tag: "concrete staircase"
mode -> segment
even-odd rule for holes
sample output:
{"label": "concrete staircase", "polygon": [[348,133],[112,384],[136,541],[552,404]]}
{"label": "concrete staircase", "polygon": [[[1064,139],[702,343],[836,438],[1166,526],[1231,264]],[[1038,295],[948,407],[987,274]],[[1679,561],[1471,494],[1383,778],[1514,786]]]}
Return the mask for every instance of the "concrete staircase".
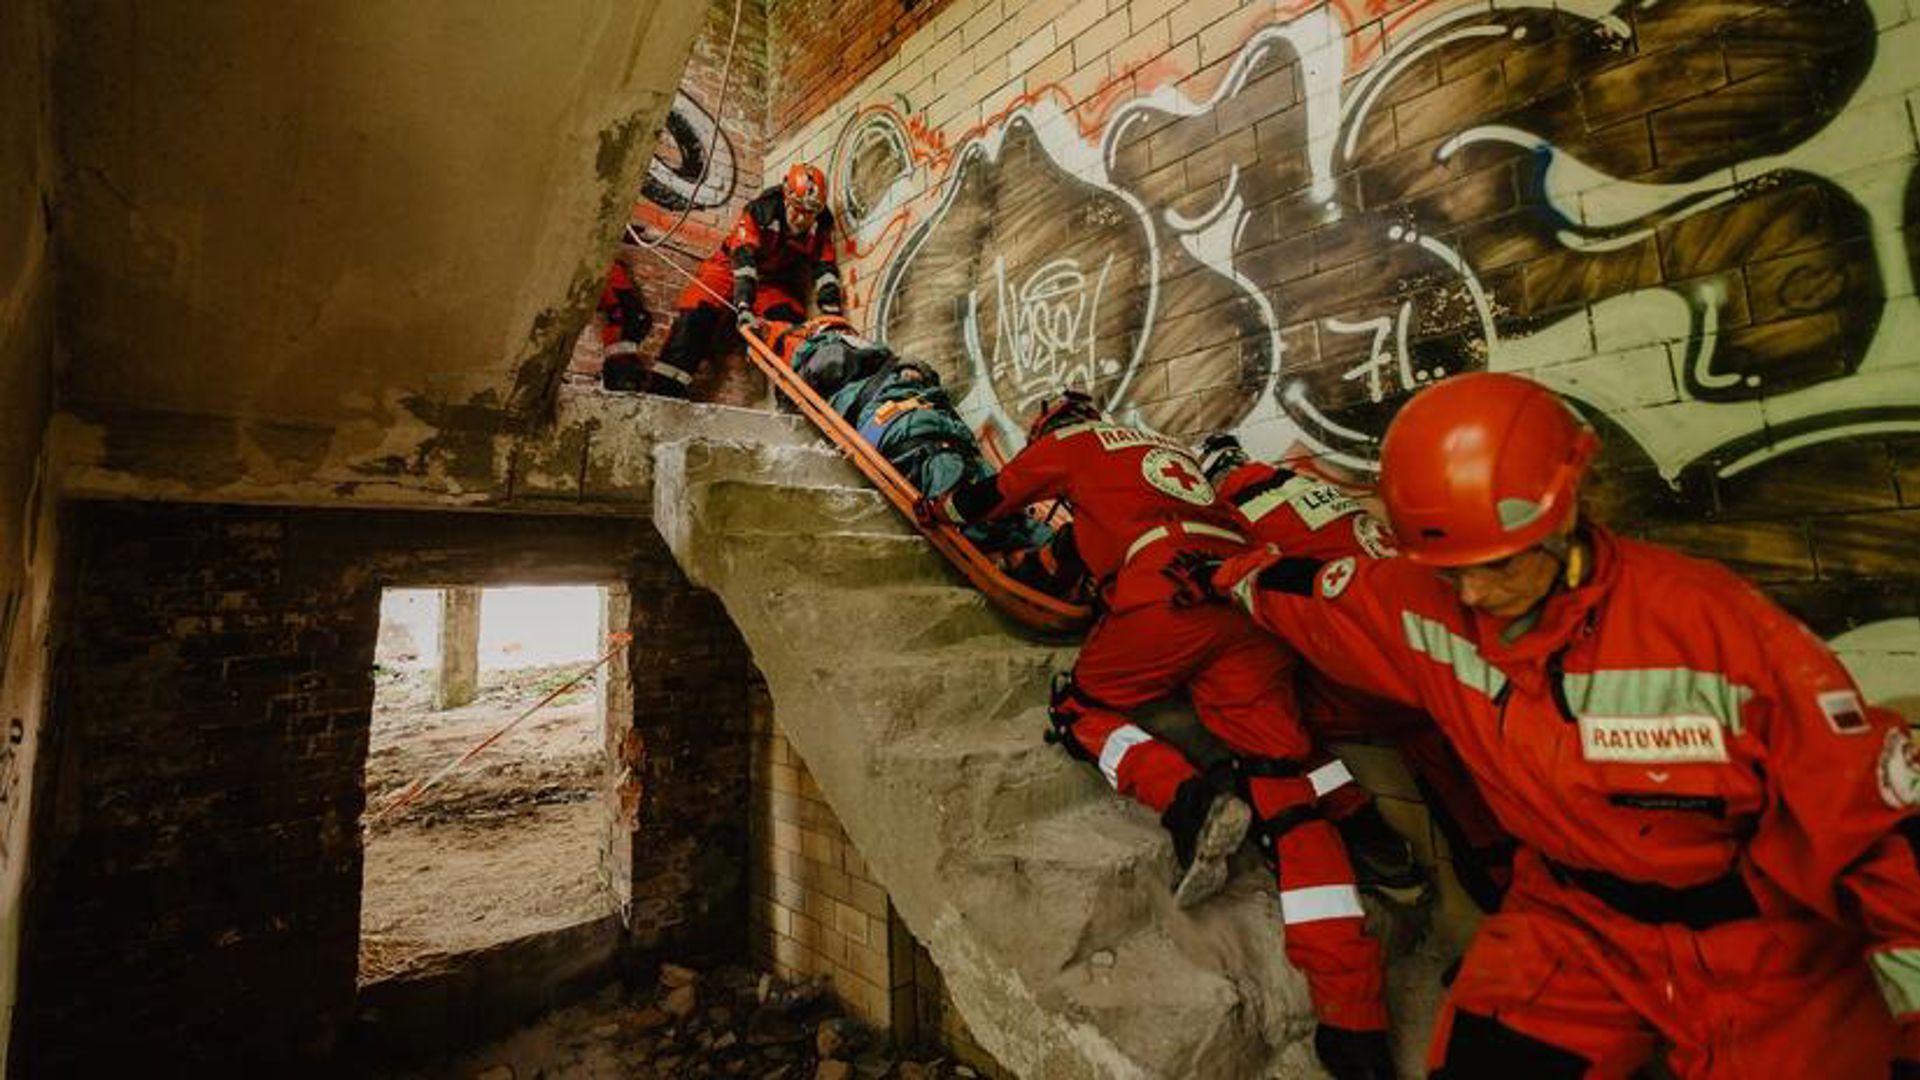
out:
{"label": "concrete staircase", "polygon": [[1173,907],[1168,886],[1176,868],[1165,835],[1149,812],[1114,795],[1091,770],[1041,742],[1049,677],[1072,664],[1073,644],[1037,640],[990,608],[833,452],[825,447],[708,442],[695,438],[659,445],[654,450],[655,521],[690,577],[722,598],[768,680],[779,721],[914,934],[928,947],[976,1038],[1012,1071],[1034,1078],[1225,1078],[1320,1075],[1305,1041],[1313,1026],[1303,980],[1284,963],[1272,878],[1255,865],[1240,873],[1225,895],[1188,914]]}

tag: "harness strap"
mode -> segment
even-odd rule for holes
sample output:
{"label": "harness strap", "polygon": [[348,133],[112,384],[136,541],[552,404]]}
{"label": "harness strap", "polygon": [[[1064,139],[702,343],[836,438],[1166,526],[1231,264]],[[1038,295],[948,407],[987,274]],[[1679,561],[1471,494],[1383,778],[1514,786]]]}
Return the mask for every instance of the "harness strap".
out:
{"label": "harness strap", "polygon": [[1543,856],[1542,860],[1557,881],[1579,887],[1621,913],[1646,924],[1678,923],[1698,932],[1731,921],[1758,917],[1759,911],[1756,902],[1737,869],[1700,885],[1678,888],[1651,883],[1631,881],[1602,871],[1571,867]]}

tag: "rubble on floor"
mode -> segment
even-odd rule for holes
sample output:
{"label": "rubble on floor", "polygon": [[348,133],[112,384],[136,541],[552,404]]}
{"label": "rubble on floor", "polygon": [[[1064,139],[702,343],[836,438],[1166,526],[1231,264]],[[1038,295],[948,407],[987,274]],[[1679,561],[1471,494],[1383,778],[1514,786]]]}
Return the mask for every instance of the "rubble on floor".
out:
{"label": "rubble on floor", "polygon": [[413,1069],[376,1074],[394,1080],[696,1080],[737,1077],[753,1080],[975,1080],[978,1071],[931,1053],[900,1052],[889,1047],[885,1038],[842,1014],[824,977],[792,983],[742,967],[725,966],[703,973],[680,965],[664,964],[655,985],[640,990],[611,986],[584,1002],[558,1010],[504,1038]]}

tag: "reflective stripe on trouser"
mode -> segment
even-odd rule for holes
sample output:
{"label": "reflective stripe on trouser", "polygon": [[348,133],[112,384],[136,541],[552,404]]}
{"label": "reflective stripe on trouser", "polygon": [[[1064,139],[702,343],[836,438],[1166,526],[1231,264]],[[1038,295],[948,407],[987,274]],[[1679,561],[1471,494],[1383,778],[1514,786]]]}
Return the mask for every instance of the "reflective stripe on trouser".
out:
{"label": "reflective stripe on trouser", "polygon": [[1499,912],[1483,920],[1437,1021],[1429,1054],[1430,1068],[1444,1064],[1456,1010],[1491,1017],[1513,1030],[1591,1061],[1589,1078],[1631,1078],[1664,1044],[1671,1072],[1682,1080],[1887,1076],[1896,1038],[1894,1023],[1862,958],[1857,935],[1807,913],[1738,919],[1696,931],[1677,924],[1653,925],[1623,915],[1580,887],[1556,880],[1532,851],[1523,849],[1515,865],[1514,882]]}
{"label": "reflective stripe on trouser", "polygon": [[1146,805],[1158,814],[1167,810],[1180,784],[1195,774],[1195,770],[1177,748],[1130,723],[1119,713],[1100,710],[1083,710],[1073,728],[1073,738],[1094,757],[1103,776],[1118,792]]}
{"label": "reflective stripe on trouser", "polygon": [[[1276,839],[1274,867],[1280,897],[1287,958],[1307,976],[1320,1020],[1355,1030],[1379,1030],[1388,1023],[1383,998],[1383,955],[1377,943],[1364,934],[1364,917],[1347,853],[1335,826],[1321,816],[1298,823]],[[1256,777],[1246,783],[1257,821],[1269,821],[1296,807],[1314,801],[1314,785],[1306,778]]]}
{"label": "reflective stripe on trouser", "polygon": [[[1074,727],[1076,739],[1099,760],[1122,727],[1138,731],[1125,714],[1185,686],[1200,721],[1238,755],[1289,760],[1306,760],[1313,749],[1292,708],[1293,656],[1234,609],[1221,604],[1182,609],[1156,604],[1109,614],[1092,629],[1075,665],[1074,680],[1085,698],[1076,705],[1081,717]],[[1380,948],[1364,934],[1364,920],[1355,916],[1320,917],[1286,926],[1285,951],[1290,961],[1306,975],[1320,1018],[1351,1029],[1378,1029],[1385,1025]],[[1279,842],[1279,883],[1282,891],[1353,886],[1353,873],[1336,830],[1327,821],[1313,819],[1291,830]],[[1175,747],[1157,737],[1141,740],[1129,733],[1112,757],[1112,780],[1118,789],[1161,812],[1180,782],[1196,772]],[[1315,783],[1304,776],[1281,779],[1260,778],[1249,783],[1256,814],[1265,819],[1315,800]],[[1325,914],[1330,893],[1300,893],[1295,912]],[[1321,773],[1321,783],[1337,782],[1344,769]]]}

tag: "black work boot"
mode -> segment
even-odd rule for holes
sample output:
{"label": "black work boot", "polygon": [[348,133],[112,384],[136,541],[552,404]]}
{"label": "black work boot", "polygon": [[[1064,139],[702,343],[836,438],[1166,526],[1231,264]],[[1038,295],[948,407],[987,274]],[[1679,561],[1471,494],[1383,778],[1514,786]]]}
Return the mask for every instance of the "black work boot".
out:
{"label": "black work boot", "polygon": [[1357,885],[1396,905],[1411,906],[1424,902],[1432,893],[1426,872],[1416,863],[1409,843],[1388,824],[1375,805],[1369,802],[1359,810],[1335,822],[1355,871]]}
{"label": "black work boot", "polygon": [[1314,1038],[1314,1049],[1324,1068],[1337,1080],[1397,1080],[1398,1075],[1392,1058],[1390,1046],[1385,1031],[1357,1031],[1330,1026],[1323,1023],[1317,1027]]}
{"label": "black work boot", "polygon": [[1224,886],[1228,876],[1228,859],[1244,840],[1253,816],[1245,803],[1230,794],[1218,792],[1202,777],[1196,776],[1183,781],[1160,821],[1172,836],[1175,854],[1183,873],[1173,888],[1178,907],[1189,908],[1214,895]]}
{"label": "black work boot", "polygon": [[648,374],[638,358],[631,353],[606,356],[601,373],[603,389],[614,392],[641,392],[648,378]]}

